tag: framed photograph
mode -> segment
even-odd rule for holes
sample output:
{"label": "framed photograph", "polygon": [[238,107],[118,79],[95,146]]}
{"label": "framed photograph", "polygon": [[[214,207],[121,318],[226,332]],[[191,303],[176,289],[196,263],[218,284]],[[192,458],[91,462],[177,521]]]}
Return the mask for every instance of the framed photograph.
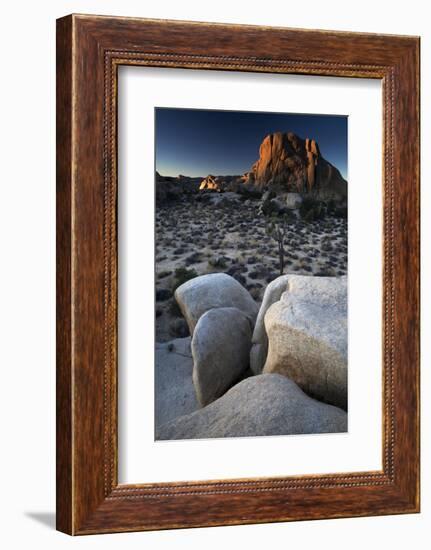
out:
{"label": "framed photograph", "polygon": [[77,15],[71,15],[57,20],[57,529],[71,535],[405,513],[419,512],[419,37]]}

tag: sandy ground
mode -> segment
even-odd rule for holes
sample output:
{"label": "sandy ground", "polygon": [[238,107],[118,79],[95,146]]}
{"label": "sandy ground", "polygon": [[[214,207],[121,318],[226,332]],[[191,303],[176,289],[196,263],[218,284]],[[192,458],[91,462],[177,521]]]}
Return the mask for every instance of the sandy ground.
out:
{"label": "sandy ground", "polygon": [[[179,268],[194,269],[198,275],[216,272],[224,272],[236,278],[252,295],[257,302],[261,302],[266,285],[280,274],[276,240],[265,233],[265,217],[258,215],[259,200],[224,200],[221,205],[196,201],[194,196],[186,196],[182,199],[156,208],[156,340],[160,342],[186,336],[188,331],[173,297],[173,289],[176,283],[175,270]],[[285,241],[285,273],[322,276],[339,276],[347,273],[347,220],[328,217],[324,220],[308,223],[298,220],[290,225]]]}

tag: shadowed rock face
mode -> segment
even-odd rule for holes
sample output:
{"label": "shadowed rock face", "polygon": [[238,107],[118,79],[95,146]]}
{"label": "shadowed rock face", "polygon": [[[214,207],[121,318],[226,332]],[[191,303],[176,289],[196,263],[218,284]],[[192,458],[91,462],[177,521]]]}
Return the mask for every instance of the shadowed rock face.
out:
{"label": "shadowed rock face", "polygon": [[278,191],[285,192],[311,193],[324,200],[334,199],[339,201],[347,199],[347,183],[336,168],[322,157],[317,143],[311,139],[302,139],[291,132],[287,133],[278,132],[266,136],[260,147],[259,158],[247,175],[247,184],[260,188],[268,186]]}
{"label": "shadowed rock face", "polygon": [[266,360],[268,348],[268,339],[265,328],[264,321],[266,312],[272,304],[280,300],[281,296],[288,288],[289,275],[282,275],[269,283],[265,290],[264,296],[256,321],[252,337],[252,348],[250,354],[250,367],[254,374],[260,374],[264,366]]}

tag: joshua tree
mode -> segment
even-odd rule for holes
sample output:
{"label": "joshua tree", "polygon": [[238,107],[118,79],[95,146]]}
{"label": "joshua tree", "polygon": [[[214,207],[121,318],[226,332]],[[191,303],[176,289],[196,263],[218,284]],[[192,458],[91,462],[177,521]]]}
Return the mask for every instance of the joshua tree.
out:
{"label": "joshua tree", "polygon": [[270,216],[266,216],[266,233],[276,241],[278,246],[279,266],[280,275],[283,275],[284,269],[284,265],[285,251],[284,247],[285,241],[285,237],[287,233],[290,222],[292,221],[290,212],[283,212],[285,213],[271,214]]}

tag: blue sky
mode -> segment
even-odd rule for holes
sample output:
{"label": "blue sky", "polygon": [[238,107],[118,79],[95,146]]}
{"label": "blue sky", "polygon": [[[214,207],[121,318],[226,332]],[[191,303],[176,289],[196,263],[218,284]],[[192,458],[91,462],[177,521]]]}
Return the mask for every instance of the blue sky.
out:
{"label": "blue sky", "polygon": [[266,135],[278,131],[293,132],[302,138],[309,138],[317,140],[322,155],[340,170],[347,180],[347,116],[234,111],[164,108],[155,108],[156,169],[161,175],[174,176],[180,174],[192,176],[223,175],[242,174],[250,170],[251,166],[259,157],[259,146]]}

